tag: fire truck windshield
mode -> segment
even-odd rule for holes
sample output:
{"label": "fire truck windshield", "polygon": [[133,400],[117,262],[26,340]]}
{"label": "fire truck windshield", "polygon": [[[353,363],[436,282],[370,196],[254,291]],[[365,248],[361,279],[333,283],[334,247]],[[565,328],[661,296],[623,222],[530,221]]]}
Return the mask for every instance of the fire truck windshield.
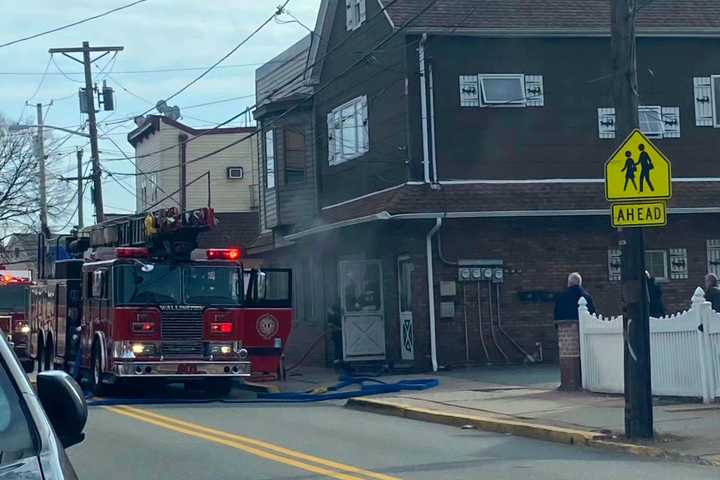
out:
{"label": "fire truck windshield", "polygon": [[179,266],[172,265],[155,264],[154,269],[148,272],[143,272],[138,264],[120,265],[115,266],[116,289],[115,296],[117,304],[180,304],[181,279]]}
{"label": "fire truck windshield", "polygon": [[26,309],[28,298],[28,289],[27,285],[11,285],[0,285],[0,312],[24,312]]}
{"label": "fire truck windshield", "polygon": [[240,279],[241,271],[237,267],[209,266],[184,267],[183,281],[184,285],[184,300],[186,304],[207,305],[216,305],[220,304],[237,305],[242,303],[242,295],[240,289]]}

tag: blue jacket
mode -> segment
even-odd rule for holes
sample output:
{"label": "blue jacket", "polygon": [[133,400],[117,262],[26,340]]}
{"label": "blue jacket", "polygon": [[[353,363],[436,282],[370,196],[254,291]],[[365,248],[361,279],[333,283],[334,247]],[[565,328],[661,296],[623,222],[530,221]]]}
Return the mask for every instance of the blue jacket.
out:
{"label": "blue jacket", "polygon": [[555,320],[578,320],[578,302],[581,297],[584,297],[587,302],[587,307],[590,313],[595,313],[595,309],[591,295],[586,290],[580,286],[571,286],[562,294],[558,298],[555,305]]}

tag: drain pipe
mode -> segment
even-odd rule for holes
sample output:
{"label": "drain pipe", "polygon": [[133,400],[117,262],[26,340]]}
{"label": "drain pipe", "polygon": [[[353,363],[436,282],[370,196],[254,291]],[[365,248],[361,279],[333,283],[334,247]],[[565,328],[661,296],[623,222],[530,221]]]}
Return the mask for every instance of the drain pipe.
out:
{"label": "drain pipe", "polygon": [[430,116],[431,149],[432,173],[432,181],[435,186],[438,182],[437,166],[436,147],[435,117],[434,92],[433,66],[431,60],[428,64],[429,90]]}
{"label": "drain pipe", "polygon": [[429,231],[426,237],[426,249],[427,271],[428,295],[429,313],[431,352],[432,367],[434,372],[438,371],[437,349],[436,338],[436,322],[435,311],[433,262],[432,243],[432,238],[442,225],[442,218],[437,216],[435,226]]}
{"label": "drain pipe", "polygon": [[493,304],[492,283],[488,280],[488,290],[489,312],[489,320],[491,332],[491,337],[495,346],[507,363],[509,358],[500,346],[497,340],[493,323]]}
{"label": "drain pipe", "polygon": [[482,313],[481,290],[481,282],[477,282],[477,296],[478,318],[478,323],[480,340],[485,356],[487,365],[491,363],[487,347],[484,338],[484,333],[482,323]]}
{"label": "drain pipe", "polygon": [[418,51],[419,59],[420,88],[421,110],[423,149],[424,181],[428,185],[430,182],[430,156],[428,118],[427,93],[426,68],[425,55],[425,45],[427,41],[427,34],[424,33],[420,42]]}
{"label": "drain pipe", "polygon": [[497,304],[497,325],[499,330],[503,335],[518,351],[524,355],[526,360],[530,363],[535,363],[535,358],[529,354],[522,347],[517,341],[513,338],[502,328],[501,319],[501,308],[500,306],[501,302],[500,287],[500,283],[496,284]]}

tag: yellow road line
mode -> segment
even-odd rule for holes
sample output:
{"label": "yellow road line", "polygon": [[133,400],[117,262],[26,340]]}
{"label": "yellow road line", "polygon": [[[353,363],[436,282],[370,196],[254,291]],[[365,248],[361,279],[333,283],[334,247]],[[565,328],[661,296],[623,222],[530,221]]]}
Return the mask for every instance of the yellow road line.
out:
{"label": "yellow road line", "polygon": [[[296,467],[310,472],[342,480],[362,480],[369,478],[380,480],[401,480],[396,477],[389,476],[314,456],[266,442],[193,423],[162,415],[152,412],[127,406],[105,407],[107,410],[167,429],[241,450],[259,457]],[[364,478],[349,475],[343,472],[360,475]],[[328,467],[336,470],[329,470],[322,467]],[[314,465],[305,462],[311,462],[318,465]]]}

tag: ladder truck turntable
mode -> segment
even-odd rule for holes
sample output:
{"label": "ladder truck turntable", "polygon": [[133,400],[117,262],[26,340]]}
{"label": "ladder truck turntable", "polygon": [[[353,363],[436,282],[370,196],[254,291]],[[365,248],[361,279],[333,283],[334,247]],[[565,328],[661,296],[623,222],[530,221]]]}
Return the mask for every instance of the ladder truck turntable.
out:
{"label": "ladder truck turntable", "polygon": [[241,249],[236,248],[198,249],[198,235],[214,227],[216,222],[212,208],[202,208],[184,212],[170,208],[110,221],[81,230],[67,241],[67,249],[72,258],[55,262],[53,278],[41,279],[31,288],[29,305],[30,335],[28,342],[29,355],[37,361],[39,370],[60,367],[79,377],[86,376],[95,394],[103,394],[108,385],[150,381],[199,385],[212,394],[223,395],[229,393],[234,379],[248,377],[255,373],[276,373],[292,324],[292,272],[288,269],[244,269]]}

